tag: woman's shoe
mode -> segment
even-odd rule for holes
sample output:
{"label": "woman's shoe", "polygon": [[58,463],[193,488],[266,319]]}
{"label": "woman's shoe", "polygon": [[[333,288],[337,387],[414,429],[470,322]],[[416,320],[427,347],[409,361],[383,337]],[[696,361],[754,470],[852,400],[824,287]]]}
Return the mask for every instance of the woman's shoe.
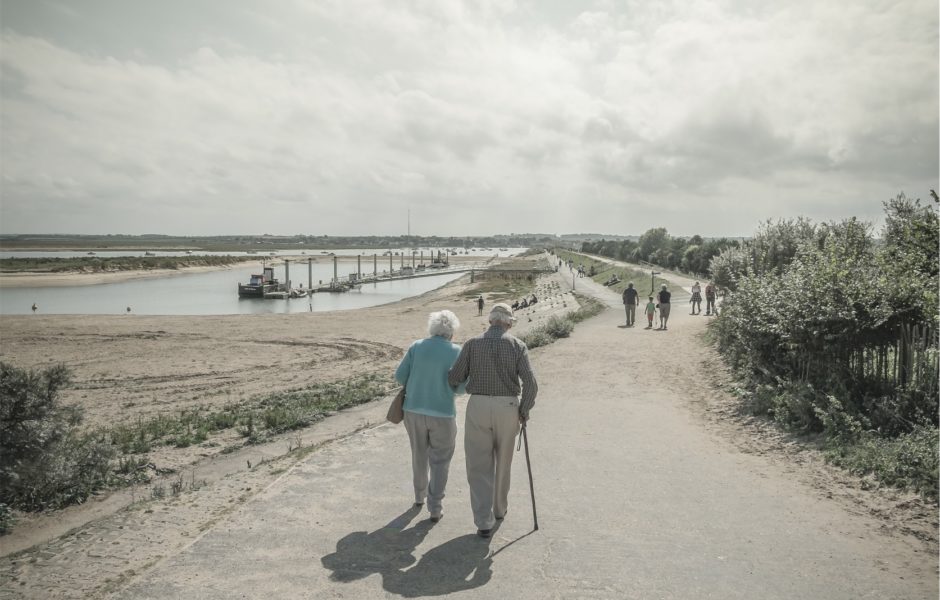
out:
{"label": "woman's shoe", "polygon": [[440,513],[435,515],[433,513],[430,517],[430,521],[434,523],[438,523],[442,518],[444,514]]}
{"label": "woman's shoe", "polygon": [[486,539],[490,538],[492,534],[492,529],[480,529],[477,533],[479,537]]}

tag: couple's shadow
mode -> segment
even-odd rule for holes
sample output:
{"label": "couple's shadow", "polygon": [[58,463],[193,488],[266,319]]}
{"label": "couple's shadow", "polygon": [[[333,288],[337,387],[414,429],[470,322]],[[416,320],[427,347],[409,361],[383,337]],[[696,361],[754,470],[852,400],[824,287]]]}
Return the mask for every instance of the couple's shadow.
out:
{"label": "couple's shadow", "polygon": [[489,553],[489,540],[470,534],[453,539],[428,551],[417,562],[414,552],[435,524],[426,519],[408,528],[409,523],[421,512],[421,507],[413,507],[379,530],[369,533],[363,531],[350,533],[337,542],[336,551],[321,558],[324,567],[332,571],[331,580],[349,583],[376,573],[381,574],[385,591],[407,597],[442,595],[485,585],[492,576],[492,558]]}

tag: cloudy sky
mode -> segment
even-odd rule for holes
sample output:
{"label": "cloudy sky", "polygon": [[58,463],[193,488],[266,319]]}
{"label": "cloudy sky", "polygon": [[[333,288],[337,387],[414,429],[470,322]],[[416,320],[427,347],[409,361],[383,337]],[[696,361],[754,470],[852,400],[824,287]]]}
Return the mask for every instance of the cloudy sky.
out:
{"label": "cloudy sky", "polygon": [[875,221],[884,200],[902,191],[924,199],[938,184],[938,13],[937,0],[672,0],[278,0],[0,0],[0,201],[0,232],[151,233],[403,234],[410,207],[412,232],[427,235],[469,235],[517,232],[637,234],[659,225],[678,235],[749,235],[762,219],[803,215],[822,221],[856,215]]}

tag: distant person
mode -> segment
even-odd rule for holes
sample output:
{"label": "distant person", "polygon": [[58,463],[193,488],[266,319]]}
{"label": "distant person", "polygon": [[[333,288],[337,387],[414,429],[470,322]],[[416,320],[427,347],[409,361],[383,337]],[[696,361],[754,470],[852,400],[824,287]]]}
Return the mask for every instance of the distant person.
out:
{"label": "distant person", "polygon": [[648,320],[648,326],[644,329],[652,329],[656,309],[656,305],[653,300],[653,296],[648,296],[648,302],[645,308],[646,315]]}
{"label": "distant person", "polygon": [[129,314],[130,314],[132,309],[130,308],[132,307],[128,306],[126,308],[126,313]]}
{"label": "distant person", "polygon": [[665,283],[661,285],[661,289],[658,295],[658,304],[660,320],[660,330],[667,330],[668,320],[670,312],[671,293],[668,291],[668,287]]}
{"label": "distant person", "polygon": [[633,327],[635,323],[635,318],[636,308],[639,304],[638,293],[634,286],[634,282],[628,282],[627,286],[622,293],[622,298],[626,314],[626,327]]}
{"label": "distant person", "polygon": [[35,313],[38,309],[38,305],[34,302],[31,308],[33,313]]}
{"label": "distant person", "polygon": [[484,299],[482,295],[480,295],[477,300],[478,314],[478,316],[482,316],[483,312],[484,303]]}
{"label": "distant person", "polygon": [[509,333],[515,319],[509,305],[497,302],[489,313],[490,328],[481,335],[468,340],[464,345],[448,376],[448,382],[453,386],[466,382],[466,389],[470,396],[466,411],[465,432],[465,446],[466,466],[473,516],[480,537],[489,539],[496,522],[504,518],[508,509],[508,497],[515,438],[528,419],[538,391],[538,386],[530,365],[526,344]]}
{"label": "distant person", "polygon": [[691,288],[691,294],[690,303],[692,306],[690,314],[695,315],[701,313],[701,286],[697,280]]}
{"label": "distant person", "polygon": [[716,292],[716,288],[713,282],[709,282],[705,287],[706,309],[706,316],[716,314],[715,306]]}
{"label": "distant person", "polygon": [[396,371],[394,378],[406,388],[403,421],[411,443],[415,505],[421,507],[427,499],[431,522],[438,522],[443,516],[442,502],[448,478],[449,466],[454,453],[457,428],[456,422],[455,393],[463,393],[462,388],[452,387],[447,380],[448,372],[460,352],[460,347],[450,341],[461,323],[451,311],[445,310],[430,314],[428,321],[428,337],[414,342],[409,348]]}

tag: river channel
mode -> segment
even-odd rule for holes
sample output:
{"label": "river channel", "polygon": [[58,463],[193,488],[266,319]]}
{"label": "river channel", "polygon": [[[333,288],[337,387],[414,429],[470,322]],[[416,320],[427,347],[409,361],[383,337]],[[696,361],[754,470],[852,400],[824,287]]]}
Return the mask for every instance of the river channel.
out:
{"label": "river channel", "polygon": [[[156,277],[90,285],[8,288],[0,286],[0,315],[19,315],[33,313],[32,306],[37,305],[36,314],[126,314],[129,307],[132,314],[169,315],[271,314],[357,309],[394,302],[425,293],[460,277],[465,272],[448,272],[422,277],[363,284],[360,289],[342,293],[316,293],[304,298],[286,299],[238,298],[237,284],[247,282],[252,273],[258,272],[257,266],[246,265],[215,271],[176,274],[164,277]],[[306,263],[292,263],[290,274],[294,287],[309,287],[309,275]],[[333,274],[332,264],[314,264],[312,270],[313,283],[329,282]],[[284,269],[280,264],[274,272],[283,282]],[[340,278],[346,278],[349,268],[347,263],[339,272]]]}

